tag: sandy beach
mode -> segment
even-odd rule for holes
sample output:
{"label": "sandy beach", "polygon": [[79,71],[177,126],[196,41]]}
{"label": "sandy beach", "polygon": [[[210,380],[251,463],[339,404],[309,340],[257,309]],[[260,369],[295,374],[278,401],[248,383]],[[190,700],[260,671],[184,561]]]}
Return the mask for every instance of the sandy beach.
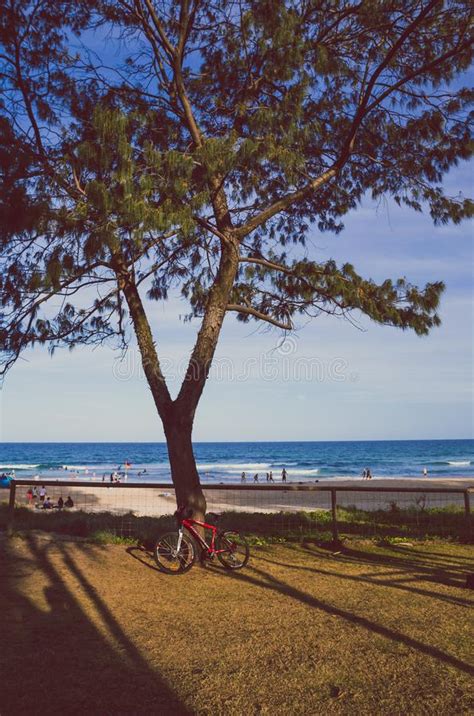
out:
{"label": "sandy beach", "polygon": [[[418,505],[421,498],[424,507],[464,506],[464,495],[459,491],[474,487],[474,478],[433,479],[390,479],[354,480],[334,479],[313,484],[290,482],[284,486],[278,485],[279,489],[267,489],[266,485],[224,486],[203,485],[209,511],[283,512],[306,511],[331,508],[331,497],[330,488],[347,488],[337,492],[337,504],[341,506],[353,505],[365,510],[388,509],[391,503],[396,503],[400,508]],[[132,512],[138,516],[158,516],[170,514],[177,508],[172,485],[147,487],[116,484],[108,486],[101,483],[78,481],[77,485],[63,485],[57,481],[45,481],[47,492],[54,503],[61,496],[65,499],[69,494],[74,502],[74,509],[89,512],[110,512],[121,514]],[[16,505],[28,505],[27,493],[28,485],[17,485]],[[432,488],[458,491],[454,492],[426,492]],[[4,490],[2,495],[3,499],[8,499],[8,491]],[[38,489],[44,483],[34,482]]]}

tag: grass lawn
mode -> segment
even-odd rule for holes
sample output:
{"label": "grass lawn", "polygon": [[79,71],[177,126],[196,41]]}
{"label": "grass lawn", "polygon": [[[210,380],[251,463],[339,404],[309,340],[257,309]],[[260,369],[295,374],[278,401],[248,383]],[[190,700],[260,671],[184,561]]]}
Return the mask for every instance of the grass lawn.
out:
{"label": "grass lawn", "polygon": [[0,713],[4,716],[23,714],[327,714],[468,714],[474,707],[472,680],[472,592],[463,588],[466,573],[474,571],[471,546],[436,541],[380,547],[369,541],[355,540],[338,555],[310,544],[254,546],[248,567],[235,575],[214,564],[173,578],[157,571],[147,551],[128,545],[99,545],[35,532],[22,537],[0,538]]}

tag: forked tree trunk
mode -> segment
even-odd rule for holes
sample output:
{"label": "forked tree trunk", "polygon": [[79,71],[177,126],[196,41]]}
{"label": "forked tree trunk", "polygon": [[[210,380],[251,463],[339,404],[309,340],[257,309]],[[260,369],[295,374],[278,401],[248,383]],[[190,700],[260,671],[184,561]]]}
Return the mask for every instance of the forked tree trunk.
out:
{"label": "forked tree trunk", "polygon": [[201,520],[205,517],[206,503],[198,475],[192,444],[192,430],[194,414],[206,381],[224,318],[229,297],[238,268],[239,258],[238,243],[229,237],[227,244],[223,245],[218,273],[210,292],[204,317],[180,392],[175,401],[171,399],[160,365],[149,323],[135,281],[122,256],[116,254],[114,263],[119,285],[126,298],[142,358],[142,363],[146,377],[165,431],[172,476],[178,506],[191,507],[196,519]]}
{"label": "forked tree trunk", "polygon": [[203,519],[206,509],[206,502],[201,488],[192,446],[192,431],[194,408],[185,400],[181,400],[179,404],[171,399],[160,365],[148,320],[136,284],[122,261],[116,258],[117,274],[126,298],[142,359],[142,363],[149,387],[164,427],[167,444],[173,483],[175,487],[177,506],[191,506],[197,519]]}

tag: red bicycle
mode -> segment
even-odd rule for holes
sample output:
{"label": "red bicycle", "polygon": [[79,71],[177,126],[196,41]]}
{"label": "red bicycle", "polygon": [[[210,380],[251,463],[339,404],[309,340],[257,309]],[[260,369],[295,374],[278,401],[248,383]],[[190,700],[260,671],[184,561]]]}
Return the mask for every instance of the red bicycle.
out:
{"label": "red bicycle", "polygon": [[[247,564],[249,557],[249,547],[245,539],[239,532],[230,530],[224,531],[219,530],[215,525],[192,519],[193,511],[188,508],[179,508],[175,514],[178,524],[178,531],[164,534],[159,537],[154,548],[154,557],[159,568],[168,574],[180,574],[186,572],[193,566],[200,551],[201,561],[212,560],[216,556],[225,568],[232,570],[240,569]],[[210,543],[206,542],[195,526],[211,531]],[[210,513],[215,520],[219,517]]]}

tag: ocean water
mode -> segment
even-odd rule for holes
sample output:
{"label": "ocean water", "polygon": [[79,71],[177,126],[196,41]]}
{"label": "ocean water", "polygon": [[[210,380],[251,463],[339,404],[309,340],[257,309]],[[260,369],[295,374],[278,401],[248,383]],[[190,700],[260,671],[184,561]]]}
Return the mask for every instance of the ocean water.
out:
{"label": "ocean water", "polygon": [[[474,440],[415,440],[409,441],[283,442],[243,442],[195,443],[195,453],[202,482],[237,482],[243,470],[250,479],[258,472],[261,481],[265,479],[266,472],[271,471],[276,482],[280,479],[282,467],[287,470],[289,481],[323,481],[337,477],[358,478],[365,467],[370,467],[373,477],[420,477],[425,467],[431,477],[474,477]],[[16,477],[41,476],[45,478],[67,478],[73,475],[83,478],[101,478],[114,470],[123,470],[126,461],[132,464],[128,472],[128,481],[171,481],[167,451],[165,443],[0,443],[0,474],[15,471]]]}

